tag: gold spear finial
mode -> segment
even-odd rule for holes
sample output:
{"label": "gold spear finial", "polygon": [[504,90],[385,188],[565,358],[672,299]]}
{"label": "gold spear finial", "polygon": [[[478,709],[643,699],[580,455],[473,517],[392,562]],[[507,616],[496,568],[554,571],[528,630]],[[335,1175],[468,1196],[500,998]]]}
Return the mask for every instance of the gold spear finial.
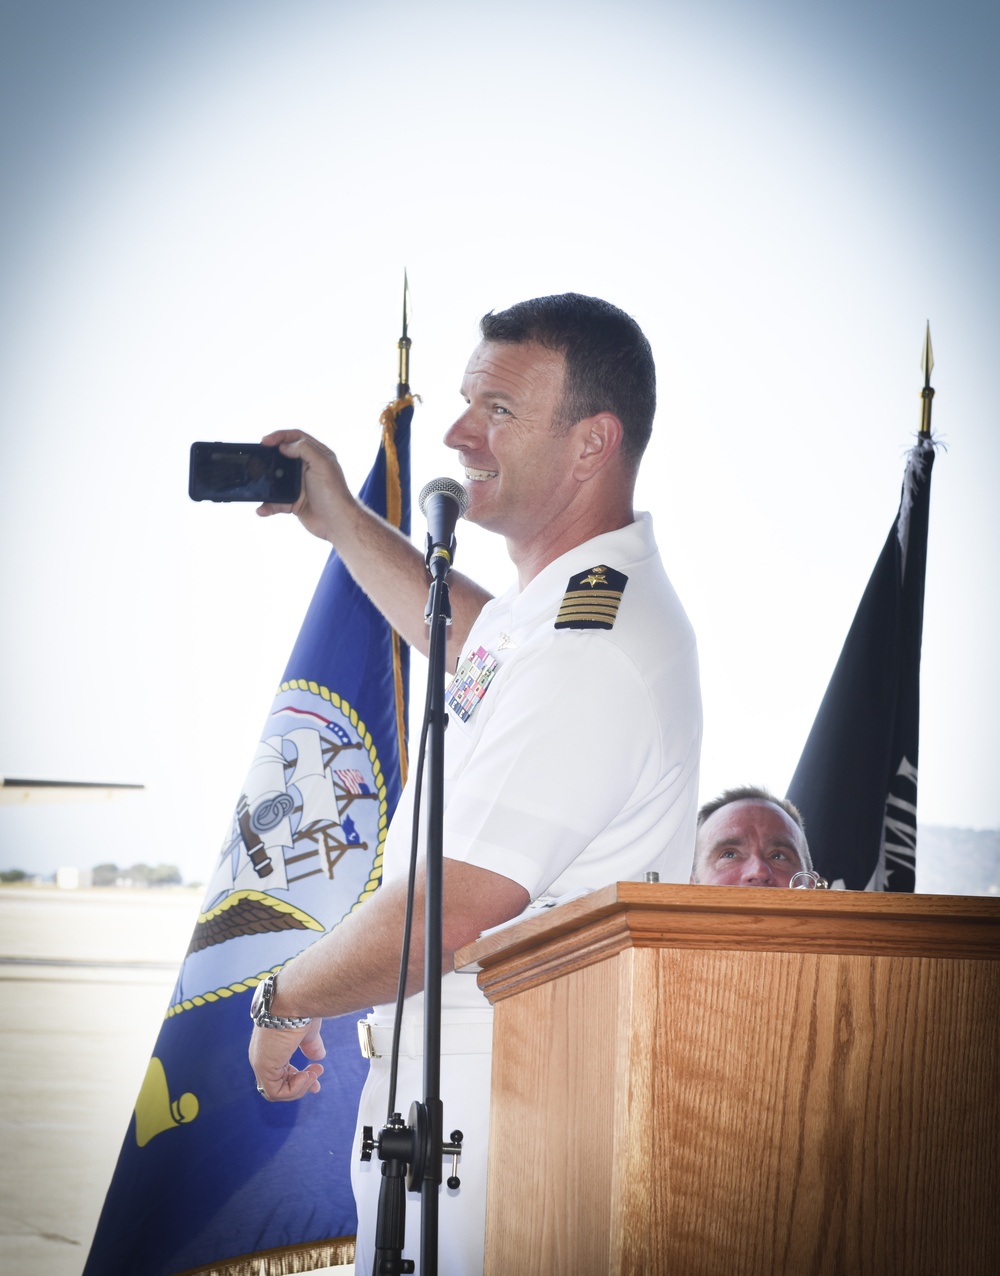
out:
{"label": "gold spear finial", "polygon": [[918,435],[922,439],[929,438],[931,433],[931,422],[932,402],[935,392],[930,383],[930,378],[934,363],[929,324],[928,320],[926,328],[925,340],[922,357],[922,369],[924,373],[924,386],[921,392],[921,421]]}
{"label": "gold spear finial", "polygon": [[412,342],[408,336],[408,282],[407,273],[404,268],[404,281],[402,327],[402,335],[397,344],[399,352],[397,398],[401,398],[409,392],[409,353]]}

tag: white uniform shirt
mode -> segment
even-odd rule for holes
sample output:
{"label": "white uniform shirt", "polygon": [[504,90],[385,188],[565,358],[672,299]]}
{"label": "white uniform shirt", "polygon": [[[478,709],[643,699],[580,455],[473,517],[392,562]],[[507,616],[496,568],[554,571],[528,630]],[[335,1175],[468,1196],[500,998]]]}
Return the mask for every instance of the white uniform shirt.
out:
{"label": "white uniform shirt", "polygon": [[[693,856],[702,714],[694,634],[661,565],[648,514],[629,527],[592,539],[550,564],[520,592],[513,590],[484,607],[467,641],[466,652],[479,653],[463,695],[463,665],[450,686],[453,697],[445,739],[444,855],[508,876],[526,888],[534,907],[656,869],[662,880],[687,881]],[[440,1082],[446,1128],[465,1131],[458,1193],[441,1188],[438,1271],[444,1276],[472,1276],[483,1271],[491,1057],[491,1009],[471,973],[452,972],[442,979],[442,1052]],[[394,1006],[376,1007],[371,1023],[383,1033],[381,1057],[372,1060],[357,1124],[380,1126],[388,1103],[389,1043]],[[380,1176],[378,1164],[353,1162],[352,1178],[359,1211],[357,1271],[371,1271]],[[422,1094],[422,993],[406,1000],[397,1105]],[[389,880],[407,873],[412,817],[412,788],[409,784],[394,816],[385,847],[384,877]],[[611,629],[555,628],[566,613],[614,616]],[[407,1257],[418,1253],[420,1201],[407,1194]],[[572,578],[581,605],[564,604]],[[616,611],[617,572],[627,577]]]}
{"label": "white uniform shirt", "polygon": [[[635,880],[653,868],[663,881],[688,881],[693,853],[702,713],[694,633],[661,564],[649,515],[643,513],[632,525],[587,541],[551,563],[520,592],[514,589],[485,605],[466,642],[466,653],[480,652],[477,672],[488,684],[480,697],[471,689],[461,710],[450,704],[445,742],[444,855],[508,876],[526,888],[532,901],[571,896],[619,880]],[[627,576],[611,629],[554,627],[571,578],[602,566]],[[384,875],[386,881],[407,872],[412,812],[412,784],[399,803],[385,846]],[[444,977],[443,1008],[487,1006],[472,975],[453,974]],[[422,995],[407,1000],[407,1017],[422,1015]],[[579,592],[599,599],[602,591],[586,584]]]}

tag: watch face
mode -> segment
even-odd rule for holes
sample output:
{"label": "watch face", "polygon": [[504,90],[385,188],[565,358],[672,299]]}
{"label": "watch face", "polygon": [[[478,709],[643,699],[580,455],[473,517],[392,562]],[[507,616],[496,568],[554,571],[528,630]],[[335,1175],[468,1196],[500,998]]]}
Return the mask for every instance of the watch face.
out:
{"label": "watch face", "polygon": [[264,1004],[264,999],[265,981],[261,981],[257,986],[253,994],[250,1011],[251,1017],[256,1021],[257,1017],[263,1008]]}

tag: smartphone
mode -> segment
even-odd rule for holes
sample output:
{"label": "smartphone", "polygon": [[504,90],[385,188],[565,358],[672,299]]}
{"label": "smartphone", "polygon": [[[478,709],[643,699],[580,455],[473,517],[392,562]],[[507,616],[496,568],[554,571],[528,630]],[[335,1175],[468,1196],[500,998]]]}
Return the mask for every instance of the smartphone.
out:
{"label": "smartphone", "polygon": [[301,460],[284,456],[277,447],[252,444],[213,442],[194,442],[190,450],[189,495],[195,501],[231,502],[244,501],[292,504],[299,498],[301,484]]}

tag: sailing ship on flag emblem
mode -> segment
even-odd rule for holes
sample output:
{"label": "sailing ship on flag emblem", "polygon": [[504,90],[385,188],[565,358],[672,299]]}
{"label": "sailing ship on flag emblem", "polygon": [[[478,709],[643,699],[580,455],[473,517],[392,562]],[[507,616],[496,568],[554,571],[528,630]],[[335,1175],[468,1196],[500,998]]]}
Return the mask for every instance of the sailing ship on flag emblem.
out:
{"label": "sailing ship on flag emblem", "polygon": [[[376,889],[381,875],[382,848],[387,828],[386,786],[374,740],[352,706],[335,692],[304,679],[282,683],[255,755],[207,890],[169,1013],[174,1013],[235,984],[254,983],[261,974],[279,966],[301,948],[302,941],[288,931],[328,931],[355,907]],[[339,890],[322,889],[336,879]]]}

